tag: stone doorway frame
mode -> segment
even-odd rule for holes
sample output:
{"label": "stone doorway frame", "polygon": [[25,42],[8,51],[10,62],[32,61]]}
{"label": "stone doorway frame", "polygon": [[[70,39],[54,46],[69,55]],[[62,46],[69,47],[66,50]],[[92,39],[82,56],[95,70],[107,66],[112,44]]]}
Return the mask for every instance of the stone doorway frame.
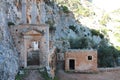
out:
{"label": "stone doorway frame", "polygon": [[[28,32],[24,34],[24,67],[25,67],[29,66],[27,64],[27,58],[28,56],[27,55],[29,50],[32,50],[32,48],[30,48],[30,44],[31,45],[33,41],[37,41],[40,42],[42,37],[42,33],[38,33],[32,34],[28,33],[30,32],[29,30]],[[39,54],[39,62],[40,62],[40,52]],[[36,30],[31,30],[31,31],[35,31],[38,32]],[[39,48],[38,50],[40,50],[40,46]],[[38,45],[39,47],[40,45],[41,44]],[[40,64],[40,63],[39,63],[39,64]]]}
{"label": "stone doorway frame", "polygon": [[71,70],[75,70],[75,59],[69,59],[69,69]]}

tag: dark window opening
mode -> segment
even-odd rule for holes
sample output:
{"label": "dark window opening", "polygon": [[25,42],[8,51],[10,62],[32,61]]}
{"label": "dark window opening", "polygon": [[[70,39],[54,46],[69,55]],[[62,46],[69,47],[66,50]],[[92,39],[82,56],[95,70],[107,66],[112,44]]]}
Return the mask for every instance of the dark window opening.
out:
{"label": "dark window opening", "polygon": [[70,59],[69,62],[69,68],[70,70],[74,70],[75,68],[75,60],[74,59]]}
{"label": "dark window opening", "polygon": [[88,56],[88,60],[92,60],[92,56]]}

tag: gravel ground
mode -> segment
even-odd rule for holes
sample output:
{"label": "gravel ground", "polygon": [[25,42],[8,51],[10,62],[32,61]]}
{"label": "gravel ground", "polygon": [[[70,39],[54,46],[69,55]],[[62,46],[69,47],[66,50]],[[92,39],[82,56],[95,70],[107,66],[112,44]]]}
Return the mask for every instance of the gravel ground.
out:
{"label": "gravel ground", "polygon": [[57,75],[59,79],[60,80],[120,80],[120,71],[106,72],[101,72],[92,74],[78,73],[67,73],[62,70],[59,70],[57,74]]}

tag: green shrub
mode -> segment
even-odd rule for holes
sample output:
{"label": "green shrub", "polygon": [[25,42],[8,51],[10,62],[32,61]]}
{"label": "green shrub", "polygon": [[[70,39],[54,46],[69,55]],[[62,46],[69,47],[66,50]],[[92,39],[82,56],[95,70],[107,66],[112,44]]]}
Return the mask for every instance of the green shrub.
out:
{"label": "green shrub", "polygon": [[15,25],[13,22],[8,22],[8,26]]}
{"label": "green shrub", "polygon": [[116,46],[116,48],[119,52],[120,50],[120,46]]}
{"label": "green shrub", "polygon": [[102,34],[98,31],[94,29],[91,29],[92,37],[93,35],[100,36],[100,38],[104,38],[104,35]]}
{"label": "green shrub", "polygon": [[67,6],[62,6],[64,5],[61,6],[64,13],[69,13],[69,10]]}
{"label": "green shrub", "polygon": [[15,80],[23,80],[24,77],[27,76],[28,73],[27,70],[23,70],[25,69],[21,70],[25,73],[23,74],[19,74],[19,73],[15,76]]}
{"label": "green shrub", "polygon": [[119,51],[112,46],[107,46],[103,45],[105,46],[101,45],[98,49],[98,66],[101,67],[115,67],[113,66],[117,65],[117,59],[119,55]]}
{"label": "green shrub", "polygon": [[52,80],[49,76],[46,69],[47,68],[43,68],[46,70],[42,72],[40,72],[42,76],[45,80]]}
{"label": "green shrub", "polygon": [[77,39],[70,38],[69,40],[71,49],[80,49],[89,48],[89,40],[86,38],[75,38]]}
{"label": "green shrub", "polygon": [[109,15],[108,14],[104,14],[101,19],[100,22],[100,24],[105,26],[110,19]]}
{"label": "green shrub", "polygon": [[49,25],[49,29],[50,31],[55,30],[56,30],[56,27],[54,27],[54,22],[55,24],[54,20],[48,19],[48,21],[44,22]]}
{"label": "green shrub", "polygon": [[75,13],[79,15],[81,15],[85,17],[89,17],[91,15],[95,15],[95,13],[89,9],[84,7],[81,5],[79,5],[77,9],[76,11],[75,9]]}
{"label": "green shrub", "polygon": [[110,30],[106,29],[102,29],[101,32],[105,35],[107,35],[107,32]]}
{"label": "green shrub", "polygon": [[55,76],[53,80],[59,80],[59,78]]}
{"label": "green shrub", "polygon": [[72,25],[70,25],[69,28],[75,32],[76,28],[76,26]]}

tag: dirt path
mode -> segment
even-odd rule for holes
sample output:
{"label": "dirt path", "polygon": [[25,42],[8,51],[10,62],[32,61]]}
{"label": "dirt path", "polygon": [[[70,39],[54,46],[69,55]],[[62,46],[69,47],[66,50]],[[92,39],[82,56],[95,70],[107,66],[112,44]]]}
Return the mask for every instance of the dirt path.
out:
{"label": "dirt path", "polygon": [[108,72],[101,72],[94,74],[89,74],[75,73],[66,73],[62,70],[59,70],[58,73],[58,75],[57,75],[59,79],[60,80],[120,80],[120,71]]}
{"label": "dirt path", "polygon": [[31,70],[27,73],[29,74],[22,80],[44,80],[41,76],[41,75],[38,70]]}

